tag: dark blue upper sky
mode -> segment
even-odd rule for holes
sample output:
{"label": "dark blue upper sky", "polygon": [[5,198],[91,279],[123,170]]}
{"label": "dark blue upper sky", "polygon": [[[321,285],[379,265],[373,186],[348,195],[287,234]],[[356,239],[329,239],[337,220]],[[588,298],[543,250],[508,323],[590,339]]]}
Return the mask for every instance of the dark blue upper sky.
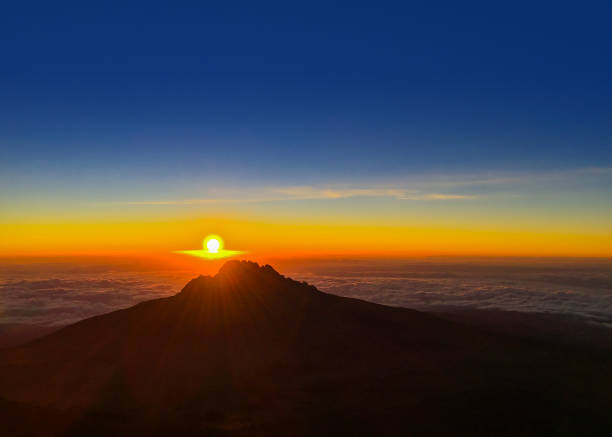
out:
{"label": "dark blue upper sky", "polygon": [[523,170],[610,166],[612,162],[612,5],[608,2],[356,2],[162,2],[23,2],[3,5],[0,17],[0,168],[3,184],[12,183],[15,191],[77,183],[84,173],[98,184],[109,178],[122,180],[185,177],[205,173],[227,179],[238,178],[300,185],[356,177],[382,178],[411,172]]}

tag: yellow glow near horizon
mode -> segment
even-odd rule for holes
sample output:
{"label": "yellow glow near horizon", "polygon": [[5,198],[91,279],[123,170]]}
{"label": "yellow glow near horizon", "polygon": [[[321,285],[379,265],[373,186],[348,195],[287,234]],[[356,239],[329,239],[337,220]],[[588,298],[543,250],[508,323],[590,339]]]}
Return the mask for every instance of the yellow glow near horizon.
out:
{"label": "yellow glow near horizon", "polygon": [[[582,229],[557,231],[539,228],[509,229],[409,224],[401,226],[348,225],[301,223],[275,223],[224,218],[208,218],[159,222],[79,223],[38,223],[0,224],[0,256],[118,253],[124,254],[149,253],[167,254],[181,247],[194,247],[194,242],[202,241],[202,229],[216,229],[220,234],[231,236],[232,245],[249,250],[250,256],[269,255],[284,257],[346,255],[403,256],[438,255],[566,256],[587,256],[612,257],[612,233]],[[196,250],[178,252],[206,259],[217,259],[240,254],[240,251],[226,251],[222,239],[216,235],[220,245],[218,253],[211,253],[205,243]]]}

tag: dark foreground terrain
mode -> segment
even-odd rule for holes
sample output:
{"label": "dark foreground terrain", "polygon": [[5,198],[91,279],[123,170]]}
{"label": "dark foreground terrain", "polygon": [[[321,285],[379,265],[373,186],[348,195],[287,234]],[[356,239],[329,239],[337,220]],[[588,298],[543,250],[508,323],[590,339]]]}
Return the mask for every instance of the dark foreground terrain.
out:
{"label": "dark foreground terrain", "polygon": [[0,324],[0,349],[19,345],[51,333],[59,329],[59,327],[54,327],[34,325],[11,323]]}
{"label": "dark foreground terrain", "polygon": [[583,435],[608,433],[612,424],[612,356],[606,348],[587,349],[499,331],[493,331],[407,309],[393,308],[323,293],[311,286],[284,278],[267,265],[230,261],[213,277],[196,277],[176,296],[141,303],[131,308],[84,320],[27,344],[0,351],[0,421],[3,435],[488,435]]}

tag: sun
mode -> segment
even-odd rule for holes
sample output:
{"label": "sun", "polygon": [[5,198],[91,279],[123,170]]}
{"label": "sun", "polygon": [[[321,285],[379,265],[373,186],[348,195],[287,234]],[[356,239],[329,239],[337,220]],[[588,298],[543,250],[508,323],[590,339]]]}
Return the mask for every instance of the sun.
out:
{"label": "sun", "polygon": [[230,257],[246,253],[245,251],[229,250],[224,250],[224,243],[221,237],[210,233],[203,241],[203,248],[198,250],[188,250],[172,251],[175,253],[192,256],[204,259],[213,260]]}
{"label": "sun", "polygon": [[218,253],[220,245],[220,243],[217,239],[213,238],[206,242],[206,245],[208,252],[213,253]]}
{"label": "sun", "polygon": [[223,251],[223,241],[220,236],[212,234],[206,237],[203,242],[203,249],[207,252],[211,254],[217,254]]}

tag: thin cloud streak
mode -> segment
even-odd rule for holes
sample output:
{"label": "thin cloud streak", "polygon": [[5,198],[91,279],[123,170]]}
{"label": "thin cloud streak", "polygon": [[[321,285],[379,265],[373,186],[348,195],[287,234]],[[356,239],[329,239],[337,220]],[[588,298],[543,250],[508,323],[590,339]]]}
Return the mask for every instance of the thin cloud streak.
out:
{"label": "thin cloud streak", "polygon": [[428,200],[459,200],[474,199],[477,197],[472,195],[449,194],[437,193],[417,194],[407,191],[395,189],[346,189],[342,190],[322,189],[317,189],[313,187],[292,187],[287,189],[275,190],[282,194],[281,196],[240,198],[208,198],[167,200],[133,201],[103,203],[105,206],[110,204],[117,205],[152,206],[213,204],[224,203],[254,203],[311,200],[325,200],[344,199],[358,197],[381,197],[394,198],[400,200],[413,200],[417,201]]}
{"label": "thin cloud streak", "polygon": [[[568,170],[530,173],[520,172],[503,174],[457,175],[450,176],[444,175],[431,176],[423,180],[401,181],[376,184],[366,182],[361,184],[349,183],[343,184],[303,185],[222,190],[219,197],[204,197],[200,198],[122,201],[97,203],[95,205],[121,205],[144,206],[187,205],[233,203],[255,203],[312,200],[328,200],[367,197],[372,197],[411,201],[456,201],[480,199],[493,196],[516,197],[522,192],[532,192],[534,186],[541,188],[552,184],[556,186],[583,181],[591,178],[608,179],[612,174],[612,168],[606,167],[598,168],[594,167]],[[249,194],[246,198],[245,192]]]}

